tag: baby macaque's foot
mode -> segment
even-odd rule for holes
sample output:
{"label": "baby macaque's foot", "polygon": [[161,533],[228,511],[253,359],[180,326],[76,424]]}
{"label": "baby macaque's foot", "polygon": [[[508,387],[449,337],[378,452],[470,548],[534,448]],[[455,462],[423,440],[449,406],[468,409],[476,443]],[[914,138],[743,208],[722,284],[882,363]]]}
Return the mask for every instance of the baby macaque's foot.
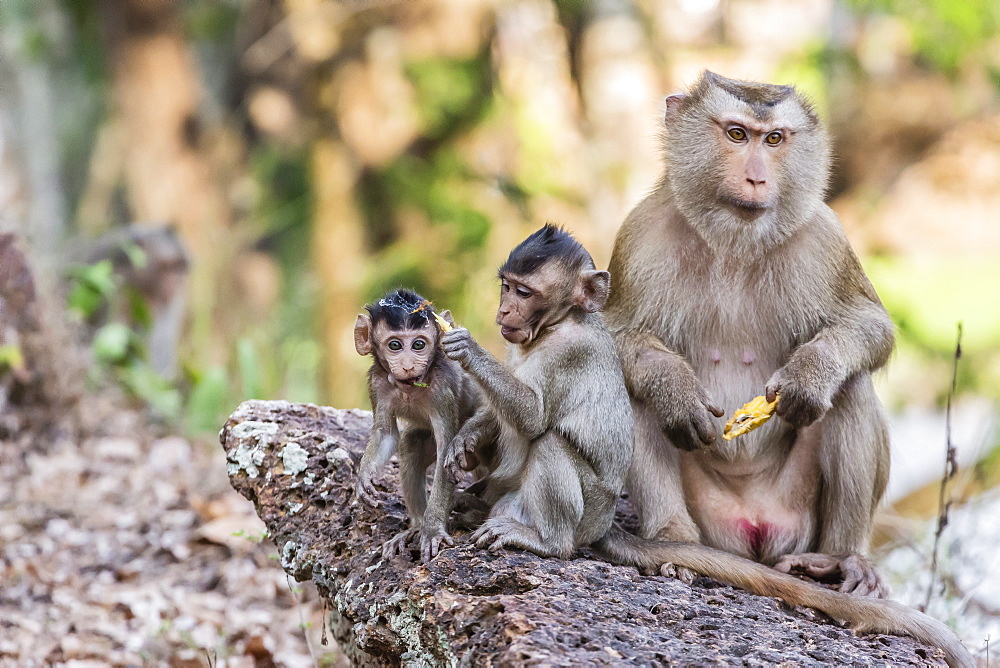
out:
{"label": "baby macaque's foot", "polygon": [[885,599],[889,594],[889,588],[876,567],[868,558],[858,554],[827,555],[820,553],[799,553],[801,554],[786,555],[778,560],[774,568],[782,572],[808,577],[822,583],[832,585],[834,589],[846,593]]}
{"label": "baby macaque's foot", "polygon": [[395,557],[404,555],[409,551],[408,544],[421,531],[417,528],[411,528],[401,531],[384,543],[382,550],[383,559],[390,559]]}
{"label": "baby macaque's foot", "polygon": [[420,532],[421,560],[426,563],[435,557],[444,546],[454,546],[454,541],[448,533],[444,525],[437,524],[435,525],[425,525]]}

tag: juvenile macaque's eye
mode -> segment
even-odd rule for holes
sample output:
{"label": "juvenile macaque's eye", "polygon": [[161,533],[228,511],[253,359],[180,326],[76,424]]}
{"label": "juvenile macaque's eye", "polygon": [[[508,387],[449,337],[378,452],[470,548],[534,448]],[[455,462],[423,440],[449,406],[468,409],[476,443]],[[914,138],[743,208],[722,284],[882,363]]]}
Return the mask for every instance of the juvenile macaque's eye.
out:
{"label": "juvenile macaque's eye", "polygon": [[783,137],[782,133],[776,131],[768,134],[765,138],[765,142],[770,145],[778,145],[783,141]]}
{"label": "juvenile macaque's eye", "polygon": [[504,280],[501,285],[504,292],[509,291],[510,287],[508,283]]}
{"label": "juvenile macaque's eye", "polygon": [[747,138],[747,134],[745,130],[740,127],[736,126],[728,129],[726,134],[735,141],[742,141]]}
{"label": "juvenile macaque's eye", "polygon": [[422,340],[415,340],[412,345],[411,348],[418,351],[424,349],[426,345],[426,342]]}
{"label": "juvenile macaque's eye", "polygon": [[387,345],[390,350],[397,351],[401,350],[403,348],[403,344],[398,339],[394,339],[389,341]]}
{"label": "juvenile macaque's eye", "polygon": [[532,294],[529,290],[522,288],[518,288],[516,291],[518,295],[519,296],[523,298],[527,298],[531,296]]}

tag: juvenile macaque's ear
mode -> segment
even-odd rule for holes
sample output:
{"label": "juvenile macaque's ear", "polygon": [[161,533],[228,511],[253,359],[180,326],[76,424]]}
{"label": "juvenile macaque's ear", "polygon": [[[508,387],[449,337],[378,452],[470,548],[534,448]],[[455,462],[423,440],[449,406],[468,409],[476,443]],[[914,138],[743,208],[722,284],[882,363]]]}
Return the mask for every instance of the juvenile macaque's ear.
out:
{"label": "juvenile macaque's ear", "polygon": [[354,327],[354,338],[356,349],[359,355],[370,355],[373,349],[371,320],[369,314],[359,314]]}
{"label": "juvenile macaque's ear", "polygon": [[606,271],[589,270],[581,273],[581,277],[576,290],[575,301],[586,312],[598,312],[603,308],[608,298],[610,290],[610,274]]}
{"label": "juvenile macaque's ear", "polygon": [[444,310],[438,314],[441,318],[445,320],[450,326],[455,327],[455,322],[453,318],[452,314],[450,310]]}
{"label": "juvenile macaque's ear", "polygon": [[670,124],[677,116],[681,107],[686,99],[687,95],[678,93],[665,97],[665,109],[664,120],[665,124]]}

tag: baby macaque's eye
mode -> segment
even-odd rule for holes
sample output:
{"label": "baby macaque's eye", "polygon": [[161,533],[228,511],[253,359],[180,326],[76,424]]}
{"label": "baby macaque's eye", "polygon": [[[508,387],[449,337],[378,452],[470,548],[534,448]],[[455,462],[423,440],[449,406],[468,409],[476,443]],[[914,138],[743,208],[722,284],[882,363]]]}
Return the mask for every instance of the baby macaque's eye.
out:
{"label": "baby macaque's eye", "polygon": [[532,295],[531,291],[524,288],[519,287],[516,291],[518,295],[523,298],[527,298]]}
{"label": "baby macaque's eye", "polygon": [[401,350],[403,347],[402,343],[398,339],[394,339],[389,341],[387,345],[390,350],[397,351]]}
{"label": "baby macaque's eye", "polygon": [[418,351],[422,350],[426,347],[426,342],[422,340],[415,340],[412,345],[411,348]]}

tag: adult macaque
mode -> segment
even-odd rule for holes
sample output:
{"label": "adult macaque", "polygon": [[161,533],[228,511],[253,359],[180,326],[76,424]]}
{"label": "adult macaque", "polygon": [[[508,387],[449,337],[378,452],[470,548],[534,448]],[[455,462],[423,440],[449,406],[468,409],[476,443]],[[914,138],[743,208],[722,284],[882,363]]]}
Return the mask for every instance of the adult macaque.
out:
{"label": "adult macaque", "polygon": [[626,533],[612,521],[632,455],[632,408],[612,338],[600,313],[609,292],[609,273],[596,270],[589,254],[565,232],[548,225],[515,248],[499,271],[502,285],[497,321],[508,344],[506,364],[501,364],[461,327],[442,334],[441,344],[447,356],[458,362],[481,387],[484,404],[453,441],[448,466],[454,467],[481,442],[499,435],[495,453],[486,458],[492,471],[486,481],[485,498],[493,504],[487,520],[471,537],[480,548],[518,547],[545,556],[568,558],[581,546],[590,545],[609,562],[652,570],[668,562],[760,594],[780,597],[792,604],[814,607],[861,630],[913,635],[923,641],[943,648],[952,666],[975,666],[973,659],[946,626],[918,612],[894,602],[848,595],[823,588],[729,553],[695,544],[649,540]]}
{"label": "adult macaque", "polygon": [[[367,313],[358,316],[354,331],[356,348],[359,354],[373,356],[367,382],[373,411],[373,427],[359,470],[356,492],[358,497],[373,506],[378,506],[373,477],[398,447],[402,494],[410,519],[410,526],[383,545],[383,555],[387,558],[406,552],[411,539],[419,533],[421,558],[426,561],[434,557],[443,545],[454,544],[447,532],[447,521],[454,495],[454,484],[444,472],[444,451],[463,423],[476,409],[478,398],[474,384],[464,375],[458,365],[438,352],[439,331],[426,301],[412,291],[400,289],[367,306]],[[429,465],[436,462],[429,504],[426,491],[426,472]],[[440,314],[450,323],[450,312]]]}
{"label": "adult macaque", "polygon": [[[630,213],[618,234],[610,267],[616,281],[608,304],[607,320],[616,338],[636,418],[636,454],[627,485],[639,514],[641,536],[700,542],[789,571],[835,582],[840,591],[885,597],[887,590],[875,567],[865,558],[876,508],[888,483],[889,457],[887,421],[872,385],[871,373],[885,364],[893,347],[894,328],[850,246],[835,214],[823,203],[830,163],[829,141],[813,109],[791,87],[735,81],[706,71],[690,92],[666,98],[665,173],[654,191]],[[721,439],[722,416],[760,394],[777,401],[777,419],[729,442]]]}

